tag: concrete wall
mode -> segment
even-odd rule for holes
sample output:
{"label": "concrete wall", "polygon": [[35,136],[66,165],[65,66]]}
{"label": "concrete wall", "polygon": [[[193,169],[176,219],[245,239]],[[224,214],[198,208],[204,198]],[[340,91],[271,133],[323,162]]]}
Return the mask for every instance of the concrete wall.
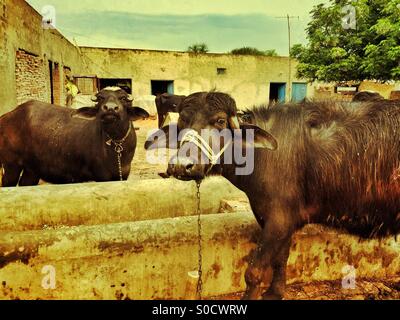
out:
{"label": "concrete wall", "polygon": [[[140,50],[92,48],[82,47],[81,49],[91,73],[96,74],[100,78],[132,78],[133,96],[151,95],[151,80],[174,80],[175,94],[187,95],[194,92],[216,89],[231,94],[235,99],[239,108],[250,107],[257,104],[268,103],[270,82],[288,82],[288,57],[281,57],[245,56],[225,54],[194,54],[179,52]],[[295,77],[297,62],[292,60],[292,82],[306,82]],[[217,75],[217,68],[226,68],[226,74]],[[310,85],[308,97],[312,95],[312,89]],[[287,91],[286,95],[288,98],[288,86],[286,86]]]}
{"label": "concrete wall", "polygon": [[[377,92],[382,95],[386,99],[391,99],[395,100],[398,99],[397,96],[400,89],[400,83],[398,82],[381,83],[374,81],[364,81],[360,83],[358,91],[372,91]],[[331,83],[314,82],[311,86],[309,91],[313,98],[317,100],[333,99],[338,100],[345,100],[349,101],[354,97],[351,95],[346,95],[334,92],[335,84]]]}
{"label": "concrete wall", "polygon": [[[59,64],[59,100],[64,104],[63,66],[67,66],[71,68],[73,73],[81,73],[83,67],[81,57],[78,49],[60,34],[57,30],[43,29],[41,23],[42,19],[41,15],[37,12],[23,0],[0,0],[0,88],[0,114],[5,113],[15,108],[16,105],[26,99],[30,93],[32,98],[38,97],[37,91],[41,91],[46,92],[46,100],[49,101],[50,97],[50,75],[48,65],[49,60]],[[22,50],[35,56],[40,68],[42,68],[45,75],[38,78],[34,76],[30,77],[29,72],[22,73],[28,80],[23,84],[28,87],[23,90],[19,90],[16,83],[16,51]],[[41,80],[39,84],[37,80]],[[42,94],[38,96],[42,98]]]}
{"label": "concrete wall", "polygon": [[394,91],[396,86],[395,83],[379,83],[371,81],[365,81],[363,82],[362,82],[359,88],[359,91],[374,91],[380,93],[385,99],[389,99],[391,96],[391,92]]}

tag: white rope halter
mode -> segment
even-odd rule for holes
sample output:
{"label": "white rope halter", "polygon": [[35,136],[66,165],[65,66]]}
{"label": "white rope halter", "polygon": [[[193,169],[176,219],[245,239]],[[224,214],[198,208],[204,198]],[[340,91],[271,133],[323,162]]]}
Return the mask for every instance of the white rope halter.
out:
{"label": "white rope halter", "polygon": [[231,144],[233,142],[231,141],[230,141],[224,145],[224,146],[219,153],[215,154],[213,150],[207,142],[194,130],[188,130],[183,136],[181,140],[181,145],[182,145],[187,142],[190,142],[194,144],[199,147],[209,160],[211,165],[213,165],[217,164],[218,160]]}

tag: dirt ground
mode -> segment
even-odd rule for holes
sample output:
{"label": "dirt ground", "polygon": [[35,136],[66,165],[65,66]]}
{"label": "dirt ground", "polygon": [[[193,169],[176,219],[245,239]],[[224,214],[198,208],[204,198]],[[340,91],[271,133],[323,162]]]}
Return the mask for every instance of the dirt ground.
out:
{"label": "dirt ground", "polygon": [[[341,281],[328,281],[308,283],[298,283],[289,285],[287,289],[285,299],[292,300],[377,300],[400,299],[400,277],[388,279],[367,279],[357,280],[355,289],[343,289],[341,285]],[[166,170],[167,164],[149,164],[146,160],[146,153],[144,146],[149,130],[157,128],[157,120],[147,120],[135,122],[135,127],[138,128],[137,133],[138,140],[136,153],[133,161],[131,174],[129,179],[161,179],[158,174]],[[241,298],[241,294],[228,295],[230,296],[215,297],[212,299],[218,299],[237,300]]]}
{"label": "dirt ground", "polygon": [[[136,129],[137,137],[137,146],[135,155],[132,164],[131,173],[128,180],[141,179],[162,179],[157,173],[165,172],[167,167],[168,160],[163,164],[152,164],[147,161],[146,156],[146,151],[144,147],[145,142],[150,130],[156,130],[158,127],[158,120],[141,120],[134,123]],[[171,152],[171,157],[173,151],[168,151]]]}
{"label": "dirt ground", "polygon": [[[340,281],[325,281],[309,283],[298,283],[289,285],[288,284],[284,300],[400,300],[400,277],[382,280],[372,279],[361,279],[357,280],[355,289],[343,289]],[[241,293],[231,295],[215,297],[211,298],[211,300],[239,300],[243,294]]]}

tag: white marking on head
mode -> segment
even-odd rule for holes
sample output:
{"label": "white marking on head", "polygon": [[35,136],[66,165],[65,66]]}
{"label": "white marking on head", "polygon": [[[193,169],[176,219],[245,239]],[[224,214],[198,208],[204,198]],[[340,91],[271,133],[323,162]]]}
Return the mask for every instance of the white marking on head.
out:
{"label": "white marking on head", "polygon": [[107,87],[101,90],[101,91],[105,90],[108,91],[112,91],[117,92],[115,91],[124,90],[119,87],[115,86],[109,86],[111,87]]}

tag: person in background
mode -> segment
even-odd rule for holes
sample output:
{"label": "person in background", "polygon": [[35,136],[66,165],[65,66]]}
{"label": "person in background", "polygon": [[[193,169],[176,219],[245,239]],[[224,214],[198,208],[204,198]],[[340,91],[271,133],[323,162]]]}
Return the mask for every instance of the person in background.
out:
{"label": "person in background", "polygon": [[69,76],[67,76],[66,79],[65,83],[66,93],[66,105],[67,107],[71,107],[75,98],[79,92],[79,90],[77,86],[72,82],[72,78]]}

